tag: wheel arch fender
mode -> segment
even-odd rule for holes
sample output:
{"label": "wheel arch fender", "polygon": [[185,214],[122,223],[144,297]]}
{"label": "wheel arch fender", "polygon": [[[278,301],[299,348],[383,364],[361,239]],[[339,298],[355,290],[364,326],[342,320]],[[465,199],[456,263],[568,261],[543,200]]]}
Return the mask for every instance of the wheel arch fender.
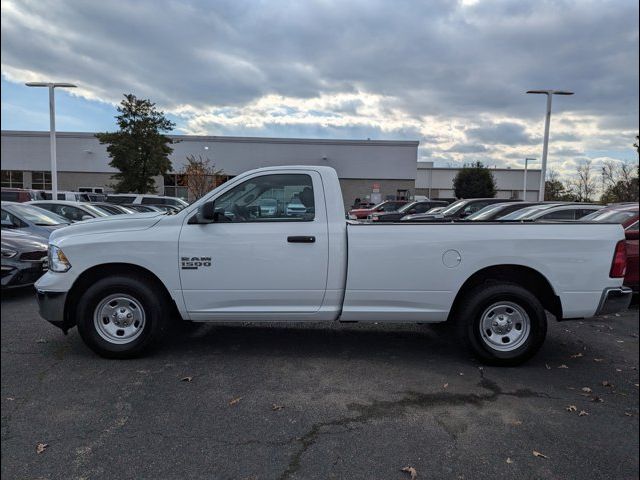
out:
{"label": "wheel arch fender", "polygon": [[529,266],[517,264],[498,264],[496,265],[486,266],[475,271],[461,286],[458,290],[454,299],[449,315],[448,320],[455,318],[456,308],[460,303],[461,299],[469,292],[477,286],[488,281],[494,281],[498,282],[503,281],[517,284],[528,290],[537,297],[545,309],[554,315],[557,320],[561,320],[563,315],[561,299],[556,293],[551,283],[546,276],[536,269]]}

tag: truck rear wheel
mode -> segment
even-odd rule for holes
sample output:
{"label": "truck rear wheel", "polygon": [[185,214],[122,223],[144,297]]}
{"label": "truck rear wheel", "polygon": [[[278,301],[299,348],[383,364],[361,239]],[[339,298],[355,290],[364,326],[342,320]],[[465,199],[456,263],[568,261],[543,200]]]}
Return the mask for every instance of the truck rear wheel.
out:
{"label": "truck rear wheel", "polygon": [[533,356],[541,347],[545,339],[547,327],[546,313],[542,305],[532,293],[519,285],[505,282],[487,282],[475,288],[465,297],[457,310],[456,319],[458,334],[471,351],[484,363],[500,366],[511,366],[521,364]]}
{"label": "truck rear wheel", "polygon": [[169,323],[169,308],[166,299],[158,296],[143,278],[114,275],[99,280],[85,291],[78,303],[76,311],[78,330],[84,342],[96,353],[107,358],[132,358],[140,355],[160,340]]}

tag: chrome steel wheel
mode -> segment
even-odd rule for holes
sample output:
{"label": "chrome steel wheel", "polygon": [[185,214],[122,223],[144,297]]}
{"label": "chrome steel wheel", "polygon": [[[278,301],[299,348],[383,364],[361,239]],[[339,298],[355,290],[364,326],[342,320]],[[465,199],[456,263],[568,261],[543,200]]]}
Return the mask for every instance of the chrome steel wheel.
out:
{"label": "chrome steel wheel", "polygon": [[492,349],[503,352],[509,352],[518,348],[526,341],[529,336],[531,328],[531,323],[528,314],[522,307],[515,303],[506,301],[502,301],[493,304],[483,312],[479,326],[482,339],[486,345]]}
{"label": "chrome steel wheel", "polygon": [[145,324],[145,313],[143,308],[139,301],[130,295],[122,293],[110,295],[103,299],[97,306],[94,312],[94,325],[97,332],[102,338],[108,342],[115,344],[125,344],[133,341],[140,336],[143,331]]}

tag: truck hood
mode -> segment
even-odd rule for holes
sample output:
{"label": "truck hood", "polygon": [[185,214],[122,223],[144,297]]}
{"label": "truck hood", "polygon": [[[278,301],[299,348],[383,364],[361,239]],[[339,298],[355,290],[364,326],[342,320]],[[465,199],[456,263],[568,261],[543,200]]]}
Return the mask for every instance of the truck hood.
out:
{"label": "truck hood", "polygon": [[57,230],[52,233],[50,237],[51,242],[70,236],[125,231],[143,230],[151,227],[163,218],[165,214],[158,212],[148,212],[150,213],[131,214],[115,215],[107,217],[101,217],[75,223],[66,227]]}

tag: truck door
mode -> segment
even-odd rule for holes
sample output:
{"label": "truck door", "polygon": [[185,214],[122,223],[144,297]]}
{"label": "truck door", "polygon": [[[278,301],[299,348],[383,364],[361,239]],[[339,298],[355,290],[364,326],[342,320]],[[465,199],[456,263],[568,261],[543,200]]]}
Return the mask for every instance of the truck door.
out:
{"label": "truck door", "polygon": [[318,172],[293,169],[271,173],[261,172],[222,192],[214,201],[216,221],[208,224],[189,224],[187,217],[181,231],[179,249],[180,276],[184,300],[191,319],[200,320],[248,321],[261,319],[286,320],[286,315],[312,314],[320,309],[325,294],[328,268],[328,225],[321,178]]}

